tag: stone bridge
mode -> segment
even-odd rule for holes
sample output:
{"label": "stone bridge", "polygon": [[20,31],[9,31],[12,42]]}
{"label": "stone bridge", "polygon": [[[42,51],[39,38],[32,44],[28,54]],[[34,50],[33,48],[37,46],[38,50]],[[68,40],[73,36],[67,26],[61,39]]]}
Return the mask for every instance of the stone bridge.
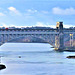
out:
{"label": "stone bridge", "polygon": [[28,37],[33,37],[38,38],[43,40],[47,43],[51,44],[55,49],[60,51],[67,50],[71,48],[72,50],[72,48],[75,49],[74,46],[75,48],[75,41],[74,43],[75,35],[75,30],[73,29],[67,29],[63,28],[63,22],[57,22],[56,27],[56,29],[0,29],[0,45],[5,44],[3,43],[10,42],[12,40],[17,39],[23,37],[27,38]]}

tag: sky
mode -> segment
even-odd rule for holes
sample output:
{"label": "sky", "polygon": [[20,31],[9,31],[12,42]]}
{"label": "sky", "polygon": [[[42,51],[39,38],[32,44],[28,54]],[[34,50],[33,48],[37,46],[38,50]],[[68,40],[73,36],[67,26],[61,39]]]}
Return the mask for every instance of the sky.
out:
{"label": "sky", "polygon": [[41,26],[52,27],[56,27],[56,22],[58,22],[62,21],[64,25],[64,27],[66,27],[75,26],[75,0],[0,0],[0,26],[10,27],[13,26],[19,27],[23,26],[21,27],[34,26]]}

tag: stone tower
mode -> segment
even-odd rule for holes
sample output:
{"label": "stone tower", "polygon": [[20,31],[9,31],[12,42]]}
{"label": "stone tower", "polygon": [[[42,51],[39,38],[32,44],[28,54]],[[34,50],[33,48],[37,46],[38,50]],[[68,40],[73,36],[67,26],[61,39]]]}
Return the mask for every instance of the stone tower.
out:
{"label": "stone tower", "polygon": [[59,51],[63,51],[64,47],[64,39],[63,26],[63,22],[57,22],[56,29],[57,29],[56,32],[59,32],[58,37],[58,41],[57,39],[58,43],[58,49]]}

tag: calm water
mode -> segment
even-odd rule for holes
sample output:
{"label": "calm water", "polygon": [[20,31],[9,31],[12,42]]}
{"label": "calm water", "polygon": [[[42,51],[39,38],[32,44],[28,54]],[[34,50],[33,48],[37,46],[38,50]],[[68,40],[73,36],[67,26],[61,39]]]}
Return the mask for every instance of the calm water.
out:
{"label": "calm water", "polygon": [[[7,43],[3,45],[0,48],[0,56],[2,56],[0,62],[1,60],[1,63],[5,64],[7,68],[3,70],[0,71],[0,75],[75,75],[75,59],[67,59],[66,56],[71,55],[75,55],[75,52],[57,52],[53,50],[49,44],[39,43]],[[21,56],[21,58],[18,57]]]}

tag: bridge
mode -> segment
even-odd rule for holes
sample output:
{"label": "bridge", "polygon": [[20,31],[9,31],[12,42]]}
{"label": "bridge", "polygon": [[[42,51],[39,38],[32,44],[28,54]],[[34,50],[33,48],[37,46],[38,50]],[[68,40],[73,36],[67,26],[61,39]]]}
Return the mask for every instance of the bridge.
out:
{"label": "bridge", "polygon": [[14,39],[17,39],[23,37],[28,38],[29,37],[33,37],[38,38],[45,41],[45,42],[50,44],[51,45],[56,49],[54,50],[62,51],[67,50],[72,51],[73,50],[74,52],[75,46],[75,40],[74,42],[75,36],[75,30],[73,29],[67,29],[63,28],[63,22],[57,22],[56,27],[56,29],[0,29],[0,45],[2,45],[7,42],[9,42]]}

